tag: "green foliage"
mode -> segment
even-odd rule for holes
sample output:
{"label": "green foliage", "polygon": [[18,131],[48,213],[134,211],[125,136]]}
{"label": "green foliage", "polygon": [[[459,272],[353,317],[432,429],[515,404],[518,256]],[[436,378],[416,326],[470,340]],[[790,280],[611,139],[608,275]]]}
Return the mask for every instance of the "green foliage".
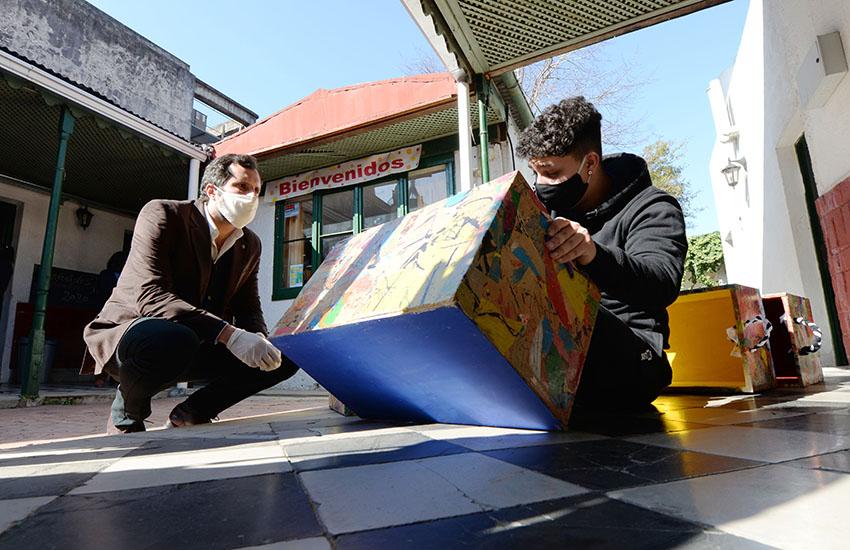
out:
{"label": "green foliage", "polygon": [[688,239],[689,248],[685,261],[685,277],[690,283],[692,288],[717,286],[717,281],[713,278],[723,266],[724,260],[720,235],[719,231],[702,235],[698,235]]}
{"label": "green foliage", "polygon": [[646,146],[643,151],[643,156],[647,163],[653,185],[677,198],[682,207],[686,220],[690,220],[698,210],[694,204],[696,194],[689,181],[682,177],[683,168],[681,161],[684,151],[684,144],[660,139],[655,142]]}

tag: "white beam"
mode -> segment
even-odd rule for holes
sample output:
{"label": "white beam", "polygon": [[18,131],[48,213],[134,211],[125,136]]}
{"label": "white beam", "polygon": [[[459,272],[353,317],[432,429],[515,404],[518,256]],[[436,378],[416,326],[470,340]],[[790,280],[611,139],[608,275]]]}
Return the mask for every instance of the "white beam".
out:
{"label": "white beam", "polygon": [[198,198],[199,192],[200,160],[192,158],[189,162],[188,192],[188,199],[191,200]]}
{"label": "white beam", "polygon": [[461,77],[457,79],[458,123],[459,151],[459,167],[460,183],[458,191],[463,192],[472,189],[472,158],[471,137],[470,114],[470,95],[469,82],[464,72]]}

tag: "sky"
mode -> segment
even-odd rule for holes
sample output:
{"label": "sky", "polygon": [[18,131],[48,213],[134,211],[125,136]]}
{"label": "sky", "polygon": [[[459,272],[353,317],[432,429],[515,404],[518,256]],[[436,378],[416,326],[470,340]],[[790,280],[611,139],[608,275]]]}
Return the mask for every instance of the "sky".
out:
{"label": "sky", "polygon": [[[418,60],[430,55],[430,46],[399,0],[310,0],[147,0],[138,3],[121,0],[89,0],[92,4],[190,65],[193,74],[264,118],[320,88],[332,88],[401,76]],[[749,0],[734,1],[607,41],[594,55],[598,62],[610,67],[627,66],[642,84],[624,106],[617,113],[640,125],[639,135],[648,142],[663,139],[684,143],[683,175],[697,192],[696,207],[700,209],[687,229],[690,236],[717,230],[718,226],[707,166],[715,138],[706,89],[709,82],[734,63]],[[645,143],[633,143],[631,149],[638,154]]]}

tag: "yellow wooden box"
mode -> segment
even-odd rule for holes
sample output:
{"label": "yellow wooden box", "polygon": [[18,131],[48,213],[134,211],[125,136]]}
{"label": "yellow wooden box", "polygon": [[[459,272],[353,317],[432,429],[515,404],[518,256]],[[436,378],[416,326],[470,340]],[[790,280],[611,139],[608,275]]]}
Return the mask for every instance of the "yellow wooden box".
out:
{"label": "yellow wooden box", "polygon": [[673,372],[672,387],[718,388],[751,393],[775,387],[776,383],[769,345],[770,324],[766,320],[761,298],[757,289],[740,285],[727,286],[683,292],[668,309],[670,320],[670,348],[667,353]]}

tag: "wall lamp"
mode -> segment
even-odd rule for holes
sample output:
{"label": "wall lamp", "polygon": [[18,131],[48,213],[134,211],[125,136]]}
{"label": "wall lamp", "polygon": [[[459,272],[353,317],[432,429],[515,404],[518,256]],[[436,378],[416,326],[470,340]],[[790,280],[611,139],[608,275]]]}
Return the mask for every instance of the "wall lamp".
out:
{"label": "wall lamp", "polygon": [[88,210],[87,206],[83,205],[76,210],[75,214],[77,221],[84,231],[90,226],[94,214]]}
{"label": "wall lamp", "polygon": [[728,185],[733,188],[738,184],[740,176],[740,171],[743,169],[746,173],[746,163],[743,158],[734,160],[729,159],[727,166],[722,169],[721,171],[725,178]]}

